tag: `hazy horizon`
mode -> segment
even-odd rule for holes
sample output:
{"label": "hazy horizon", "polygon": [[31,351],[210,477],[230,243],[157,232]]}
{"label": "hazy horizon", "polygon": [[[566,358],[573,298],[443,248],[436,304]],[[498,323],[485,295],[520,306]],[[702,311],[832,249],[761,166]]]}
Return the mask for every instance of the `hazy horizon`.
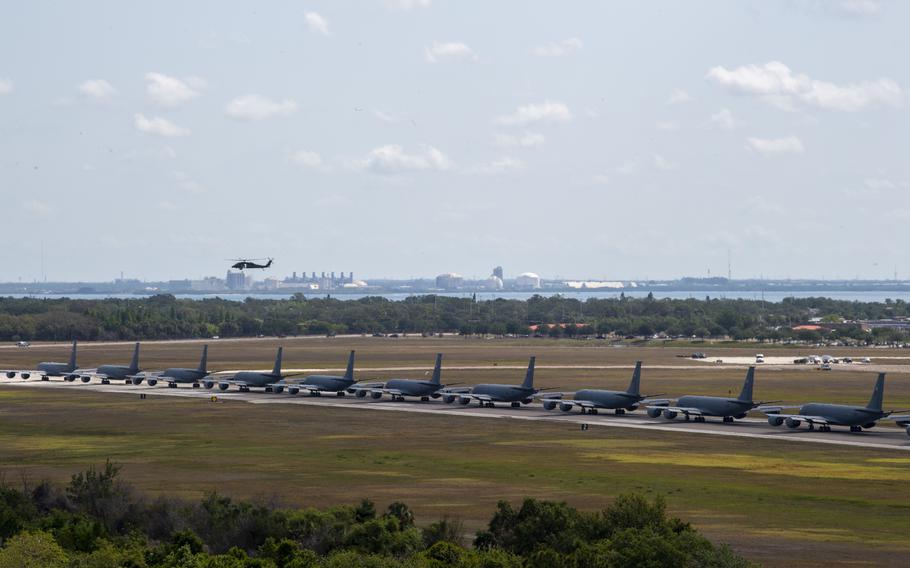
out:
{"label": "hazy horizon", "polygon": [[0,264],[0,282],[42,280],[42,258],[47,281],[108,281],[120,276],[154,281],[224,275],[233,257],[276,257],[273,276],[336,270],[368,278],[427,277],[450,271],[479,279],[501,264],[509,277],[529,270],[546,278],[657,279],[727,275],[729,254],[733,277],[854,279],[910,279],[899,228],[910,216],[907,99],[910,4],[885,0],[613,3],[467,2],[404,0],[340,3],[326,1],[247,4],[237,2],[77,3],[27,2],[5,6],[0,29],[0,122],[0,183],[6,239]]}

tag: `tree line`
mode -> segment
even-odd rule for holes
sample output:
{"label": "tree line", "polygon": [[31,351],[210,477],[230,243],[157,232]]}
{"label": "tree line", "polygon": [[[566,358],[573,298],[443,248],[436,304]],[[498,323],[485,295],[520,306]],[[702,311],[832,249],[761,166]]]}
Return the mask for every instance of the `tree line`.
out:
{"label": "tree line", "polygon": [[[394,333],[530,334],[530,326],[537,326],[536,334],[571,337],[589,335],[648,336],[660,334],[677,337],[752,339],[764,340],[842,338],[861,342],[906,340],[905,331],[879,330],[872,334],[863,331],[856,325],[836,323],[846,320],[910,317],[910,307],[903,300],[880,302],[852,302],[821,298],[787,299],[774,303],[755,300],[721,299],[590,298],[583,301],[576,298],[534,296],[527,300],[498,299],[478,301],[471,297],[415,296],[397,302],[377,296],[348,301],[330,297],[310,299],[299,294],[289,299],[272,300],[178,299],[168,294],[134,299],[71,300],[67,299],[0,298],[0,340],[115,340],[170,339],[219,336],[236,337],[263,335],[312,335]],[[822,318],[832,323],[831,329],[792,331],[792,327],[812,318]]]}
{"label": "tree line", "polygon": [[8,483],[0,483],[0,568],[426,568],[566,568],[677,567],[739,568],[753,566],[726,547],[714,545],[689,524],[668,515],[662,498],[649,499],[637,494],[619,496],[608,508],[593,512],[580,511],[563,503],[525,499],[518,508],[500,501],[486,529],[476,533],[472,546],[466,546],[463,527],[457,520],[445,518],[418,528],[412,511],[402,502],[394,502],[381,512],[372,501],[323,509],[288,509],[266,504],[238,501],[212,492],[196,503],[164,497],[149,500],[119,478],[120,467],[110,463],[73,475],[69,484],[61,488],[47,482],[17,488]]}

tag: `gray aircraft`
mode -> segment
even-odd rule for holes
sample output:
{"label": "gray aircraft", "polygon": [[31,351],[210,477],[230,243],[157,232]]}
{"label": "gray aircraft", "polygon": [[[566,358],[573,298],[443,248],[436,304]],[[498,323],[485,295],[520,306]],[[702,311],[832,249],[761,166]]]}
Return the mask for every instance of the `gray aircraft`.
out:
{"label": "gray aircraft", "polygon": [[534,396],[540,391],[533,387],[534,370],[536,357],[531,356],[524,380],[521,385],[486,384],[479,384],[469,389],[445,389],[441,394],[445,403],[452,403],[457,399],[460,404],[466,405],[476,399],[481,407],[494,407],[496,402],[509,402],[512,407],[519,407],[523,404],[528,404],[532,402]]}
{"label": "gray aircraft", "polygon": [[570,412],[574,406],[580,407],[581,413],[597,414],[599,409],[614,410],[616,415],[621,415],[628,411],[635,411],[641,402],[649,396],[640,394],[641,362],[637,360],[629,387],[624,391],[620,391],[593,389],[586,389],[575,392],[571,400],[563,400],[562,397],[570,393],[555,393],[542,396],[541,401],[545,410],[553,410],[558,406],[561,411]]}
{"label": "gray aircraft", "polygon": [[885,373],[879,373],[869,402],[865,407],[861,406],[820,403],[810,403],[800,406],[798,414],[785,414],[780,411],[788,407],[776,406],[763,406],[758,409],[767,415],[769,424],[773,426],[780,426],[784,424],[789,428],[797,429],[803,421],[808,425],[809,430],[814,430],[817,425],[819,430],[824,432],[831,431],[831,426],[848,426],[851,432],[860,432],[864,429],[873,428],[879,420],[888,417],[894,412],[903,411],[883,411],[883,402]]}
{"label": "gray aircraft", "polygon": [[166,381],[169,388],[176,388],[179,383],[191,383],[194,388],[198,388],[202,380],[209,375],[207,368],[207,350],[208,346],[204,344],[199,365],[197,368],[170,368],[158,373],[154,373],[147,376],[139,375],[133,377],[132,382],[135,385],[141,384],[144,378],[149,386],[155,386],[160,381]]}
{"label": "gray aircraft", "polygon": [[736,419],[744,419],[749,411],[765,403],[759,402],[753,402],[753,391],[755,367],[750,365],[740,395],[736,398],[731,398],[707,396],[685,396],[678,398],[676,406],[671,406],[668,401],[653,401],[647,408],[647,413],[651,418],[656,418],[662,415],[669,420],[675,419],[679,414],[683,414],[686,420],[692,419],[697,422],[704,422],[706,416],[722,417],[725,423],[732,422]]}
{"label": "gray aircraft", "polygon": [[[284,382],[284,377],[281,373],[283,347],[279,347],[277,352],[273,370],[270,372],[244,371],[238,372],[229,379],[222,379],[217,381],[218,388],[223,391],[228,390],[231,385],[236,385],[241,392],[249,392],[251,388],[264,388],[266,392],[270,392],[281,393],[285,387],[291,386]],[[211,389],[216,383],[214,379],[207,378],[203,380],[203,384],[207,389]]]}
{"label": "gray aircraft", "polygon": [[369,394],[373,399],[380,400],[384,394],[390,395],[393,401],[402,401],[407,397],[419,397],[421,401],[427,402],[432,398],[440,398],[439,391],[445,387],[441,382],[441,371],[442,353],[437,353],[434,368],[430,380],[393,378],[384,383],[373,386],[352,387],[356,396],[362,398]]}
{"label": "gray aircraft", "polygon": [[102,365],[95,369],[78,369],[64,377],[65,380],[72,382],[78,377],[85,383],[90,382],[92,378],[99,378],[102,384],[110,384],[111,379],[120,380],[124,380],[126,384],[132,384],[132,377],[141,372],[139,365],[139,357],[140,343],[136,342],[131,362],[128,366],[122,365]]}
{"label": "gray aircraft", "polygon": [[295,395],[303,391],[307,392],[311,396],[320,396],[322,392],[334,392],[338,396],[342,396],[355,384],[354,373],[355,352],[353,349],[349,355],[346,371],[343,376],[323,375],[311,375],[307,376],[301,381],[297,383],[292,383],[288,385],[288,394]]}
{"label": "gray aircraft", "polygon": [[69,361],[68,363],[50,362],[39,362],[34,370],[5,370],[6,377],[11,379],[16,377],[16,375],[25,380],[29,379],[32,374],[40,375],[42,380],[48,380],[52,376],[66,376],[76,370],[76,362],[77,342],[75,339],[72,344],[72,348]]}

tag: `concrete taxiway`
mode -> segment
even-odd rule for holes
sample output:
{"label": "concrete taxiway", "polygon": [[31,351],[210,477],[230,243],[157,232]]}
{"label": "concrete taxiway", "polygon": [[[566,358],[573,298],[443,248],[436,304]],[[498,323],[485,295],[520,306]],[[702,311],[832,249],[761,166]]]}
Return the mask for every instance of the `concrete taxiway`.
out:
{"label": "concrete taxiway", "polygon": [[160,384],[154,387],[117,383],[104,385],[97,381],[68,383],[60,379],[42,380],[18,379],[0,379],[0,388],[20,388],[89,391],[101,392],[125,396],[170,396],[194,398],[209,402],[214,396],[220,401],[235,401],[256,404],[285,404],[379,411],[408,412],[418,414],[432,414],[573,424],[579,426],[635,429],[703,435],[725,436],[780,441],[784,443],[804,443],[827,444],[860,449],[869,448],[899,451],[910,451],[910,438],[903,429],[893,427],[885,420],[874,430],[853,433],[837,427],[831,432],[810,431],[804,427],[792,430],[784,427],[772,427],[762,418],[747,418],[728,425],[710,417],[705,424],[682,420],[651,419],[641,410],[618,417],[607,410],[595,415],[544,410],[537,402],[517,409],[502,404],[494,408],[481,408],[476,405],[445,404],[440,400],[394,402],[387,398],[376,400],[348,395],[343,397],[330,394],[317,397],[297,395],[266,393],[260,389],[249,392],[210,390],[183,385],[173,388]]}

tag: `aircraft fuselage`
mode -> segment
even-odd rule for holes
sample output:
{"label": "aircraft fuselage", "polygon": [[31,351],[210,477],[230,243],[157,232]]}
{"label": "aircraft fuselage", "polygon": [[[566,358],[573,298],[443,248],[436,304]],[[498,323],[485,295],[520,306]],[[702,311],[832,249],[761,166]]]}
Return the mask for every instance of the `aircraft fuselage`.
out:
{"label": "aircraft fuselage", "polygon": [[492,401],[501,402],[523,402],[532,398],[537,391],[532,388],[527,388],[516,385],[488,384],[480,384],[475,386],[471,389],[470,394],[477,395],[485,395],[490,397]]}
{"label": "aircraft fuselage", "polygon": [[622,391],[616,391],[593,389],[589,389],[576,392],[573,398],[578,401],[584,401],[593,403],[598,408],[609,409],[630,408],[636,406],[640,401],[642,397]]}
{"label": "aircraft fuselage", "polygon": [[676,406],[684,408],[696,408],[700,410],[704,416],[727,417],[736,417],[744,415],[754,407],[753,403],[749,401],[744,401],[734,398],[729,398],[705,396],[690,396],[680,397],[676,402]]}
{"label": "aircraft fuselage", "polygon": [[864,407],[845,405],[818,403],[809,403],[804,405],[800,409],[798,413],[804,416],[816,416],[823,417],[830,425],[851,426],[864,426],[874,422],[886,416],[885,413],[875,410],[871,410]]}

